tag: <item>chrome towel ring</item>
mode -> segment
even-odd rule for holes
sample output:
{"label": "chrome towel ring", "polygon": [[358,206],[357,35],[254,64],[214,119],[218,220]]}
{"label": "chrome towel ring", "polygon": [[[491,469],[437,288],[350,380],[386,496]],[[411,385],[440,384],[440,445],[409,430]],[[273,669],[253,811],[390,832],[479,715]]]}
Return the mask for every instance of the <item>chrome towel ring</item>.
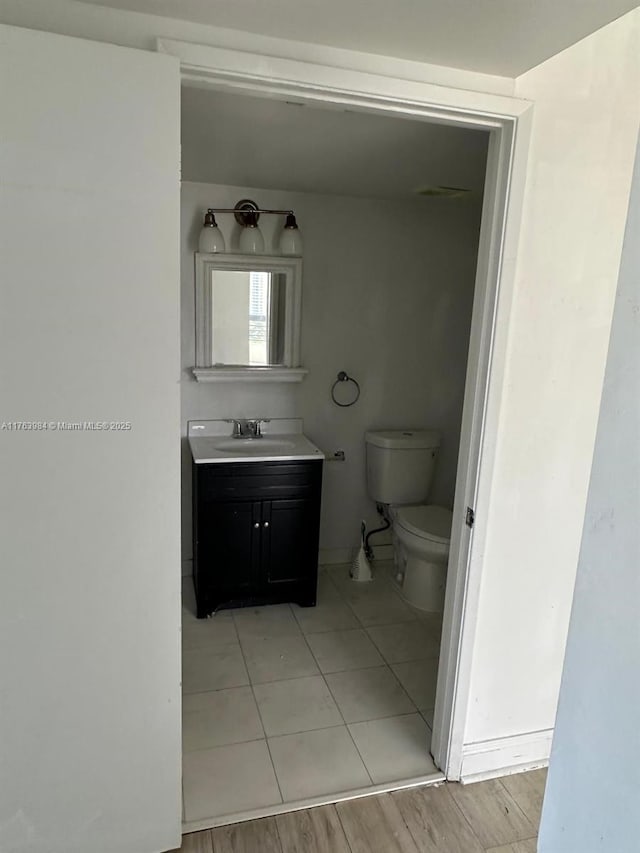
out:
{"label": "chrome towel ring", "polygon": [[[360,386],[356,379],[349,376],[345,371],[341,371],[337,374],[337,378],[333,384],[331,390],[331,396],[334,403],[340,407],[350,407],[356,403],[360,396]],[[354,387],[354,397],[348,402],[341,402],[336,398],[335,391],[340,383],[351,383]]]}

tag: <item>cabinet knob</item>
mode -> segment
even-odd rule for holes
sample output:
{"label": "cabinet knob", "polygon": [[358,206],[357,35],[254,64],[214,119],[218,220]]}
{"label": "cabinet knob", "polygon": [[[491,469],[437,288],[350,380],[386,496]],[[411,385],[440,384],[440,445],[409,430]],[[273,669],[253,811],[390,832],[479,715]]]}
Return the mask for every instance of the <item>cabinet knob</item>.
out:
{"label": "cabinet knob", "polygon": [[269,527],[269,522],[267,521],[264,522],[264,527],[267,528]]}
{"label": "cabinet knob", "polygon": [[260,526],[259,522],[255,522],[254,524],[254,528],[259,528]]}

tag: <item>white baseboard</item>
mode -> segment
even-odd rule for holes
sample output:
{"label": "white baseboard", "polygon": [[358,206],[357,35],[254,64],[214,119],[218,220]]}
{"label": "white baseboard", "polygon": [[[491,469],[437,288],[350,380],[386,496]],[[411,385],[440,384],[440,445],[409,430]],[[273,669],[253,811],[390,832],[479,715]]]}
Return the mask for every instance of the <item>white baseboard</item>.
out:
{"label": "white baseboard", "polygon": [[[355,558],[359,548],[341,548],[337,549],[319,549],[319,565],[326,565],[347,564],[352,562]],[[393,560],[393,548],[392,544],[382,544],[374,547],[374,559],[380,561]]]}
{"label": "white baseboard", "polygon": [[[338,549],[319,549],[319,565],[326,565],[349,564],[353,561],[358,550],[354,548],[342,548]],[[378,546],[375,550],[375,555],[376,559],[384,560],[392,558],[393,554],[392,546]],[[193,563],[192,559],[182,560],[182,577],[191,576],[192,572]]]}
{"label": "white baseboard", "polygon": [[347,564],[352,562],[355,557],[356,549],[352,548],[328,549],[321,549],[319,551],[319,565],[328,565]]}
{"label": "white baseboard", "polygon": [[394,555],[393,546],[390,542],[389,544],[383,544],[377,545],[373,548],[374,554],[374,559],[379,560],[392,560]]}
{"label": "white baseboard", "polygon": [[461,772],[461,782],[469,783],[547,766],[551,749],[553,728],[524,734],[466,745],[463,749],[463,758]]}

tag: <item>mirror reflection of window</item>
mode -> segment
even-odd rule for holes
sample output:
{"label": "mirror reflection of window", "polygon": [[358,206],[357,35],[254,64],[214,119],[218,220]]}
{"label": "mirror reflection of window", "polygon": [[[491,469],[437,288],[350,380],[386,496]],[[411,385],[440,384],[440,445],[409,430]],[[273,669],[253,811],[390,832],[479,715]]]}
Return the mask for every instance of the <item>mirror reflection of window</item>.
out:
{"label": "mirror reflection of window", "polygon": [[211,360],[214,365],[236,365],[259,366],[282,365],[284,360],[285,276],[279,273],[271,273],[264,271],[214,270],[211,275],[212,299],[212,347]]}
{"label": "mirror reflection of window", "polygon": [[249,277],[249,365],[265,365],[269,364],[268,344],[270,320],[270,294],[271,274],[264,272],[250,272]]}

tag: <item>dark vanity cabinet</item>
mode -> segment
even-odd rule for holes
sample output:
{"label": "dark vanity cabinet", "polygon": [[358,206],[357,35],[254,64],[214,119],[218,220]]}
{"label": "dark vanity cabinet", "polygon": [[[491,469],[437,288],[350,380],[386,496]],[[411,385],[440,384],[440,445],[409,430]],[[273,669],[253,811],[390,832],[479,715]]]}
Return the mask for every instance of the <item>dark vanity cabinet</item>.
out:
{"label": "dark vanity cabinet", "polygon": [[198,617],[203,619],[218,608],[263,603],[295,602],[303,606],[315,605],[316,599],[322,460],[304,461],[217,463],[193,463],[193,506],[194,574]]}

